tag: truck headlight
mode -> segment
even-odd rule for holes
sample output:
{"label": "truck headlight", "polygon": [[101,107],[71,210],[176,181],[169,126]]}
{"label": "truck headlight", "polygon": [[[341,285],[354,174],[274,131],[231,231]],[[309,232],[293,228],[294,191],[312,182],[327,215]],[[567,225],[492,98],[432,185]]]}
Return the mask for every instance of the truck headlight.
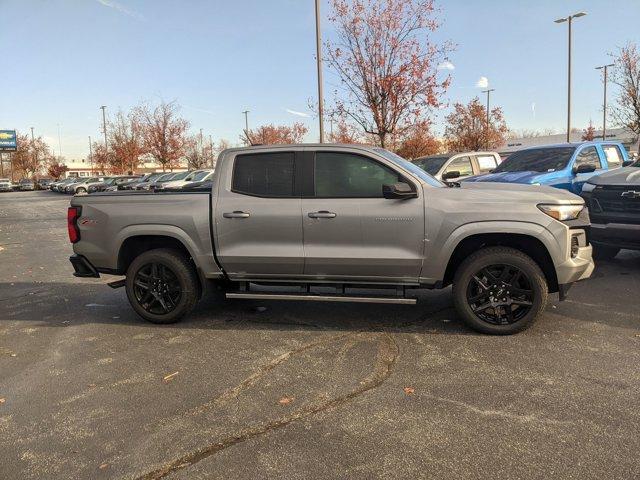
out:
{"label": "truck headlight", "polygon": [[595,189],[596,185],[594,184],[589,183],[585,183],[582,188],[582,191],[585,192],[591,192]]}
{"label": "truck headlight", "polygon": [[559,221],[564,221],[573,220],[577,218],[585,207],[585,204],[571,205],[564,204],[566,205],[542,204],[538,204],[538,208],[544,213]]}

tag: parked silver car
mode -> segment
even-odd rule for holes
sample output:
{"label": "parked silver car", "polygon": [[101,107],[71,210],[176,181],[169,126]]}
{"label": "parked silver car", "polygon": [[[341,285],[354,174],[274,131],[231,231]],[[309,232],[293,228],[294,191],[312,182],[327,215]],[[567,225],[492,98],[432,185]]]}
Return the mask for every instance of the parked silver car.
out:
{"label": "parked silver car", "polygon": [[6,192],[7,191],[11,191],[13,190],[13,186],[11,180],[7,178],[0,178],[0,191]]}
{"label": "parked silver car", "polygon": [[19,183],[19,189],[22,191],[31,191],[35,190],[35,184],[32,180],[28,179],[22,179]]}

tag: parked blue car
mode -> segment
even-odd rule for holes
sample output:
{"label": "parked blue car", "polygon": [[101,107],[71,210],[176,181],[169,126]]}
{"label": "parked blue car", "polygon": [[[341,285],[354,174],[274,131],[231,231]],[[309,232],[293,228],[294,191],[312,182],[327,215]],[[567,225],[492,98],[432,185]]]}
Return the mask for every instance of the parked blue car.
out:
{"label": "parked blue car", "polygon": [[466,178],[463,182],[489,182],[518,183],[540,185],[546,185],[568,190],[579,195],[583,185],[590,177],[621,166],[629,161],[626,150],[623,145],[617,142],[595,142],[591,141],[575,144],[562,144],[550,145],[527,148],[513,153],[488,175]]}

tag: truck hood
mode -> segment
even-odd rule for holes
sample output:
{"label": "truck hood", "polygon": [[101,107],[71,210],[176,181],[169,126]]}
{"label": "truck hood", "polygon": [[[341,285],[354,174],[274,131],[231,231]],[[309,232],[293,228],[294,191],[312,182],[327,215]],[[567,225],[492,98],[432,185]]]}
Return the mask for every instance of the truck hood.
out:
{"label": "truck hood", "polygon": [[471,177],[462,182],[493,182],[514,183],[527,184],[538,183],[540,182],[540,178],[547,174],[546,172],[524,171],[519,172],[509,172],[489,173],[489,174]]}
{"label": "truck hood", "polygon": [[596,176],[591,177],[588,181],[588,183],[599,185],[640,185],[640,167],[625,167],[623,168],[618,168]]}
{"label": "truck hood", "polygon": [[472,182],[461,182],[461,188],[453,188],[450,190],[460,190],[460,194],[463,195],[466,201],[475,202],[473,201],[510,204],[517,203],[521,203],[537,204],[541,203],[562,204],[580,204],[584,203],[582,198],[566,190],[546,186],[534,185],[526,185],[514,183]]}

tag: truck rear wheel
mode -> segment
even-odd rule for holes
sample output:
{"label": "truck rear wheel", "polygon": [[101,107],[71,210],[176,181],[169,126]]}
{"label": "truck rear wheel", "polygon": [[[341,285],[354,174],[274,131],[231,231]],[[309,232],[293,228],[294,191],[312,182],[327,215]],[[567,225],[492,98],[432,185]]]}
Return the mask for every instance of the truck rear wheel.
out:
{"label": "truck rear wheel", "polygon": [[175,323],[192,310],[199,299],[199,281],[194,267],[187,257],[177,250],[160,248],[145,252],[134,259],[127,270],[125,287],[130,304],[139,316],[152,323],[163,324]]}
{"label": "truck rear wheel", "polygon": [[545,276],[538,265],[527,255],[515,249],[504,247],[488,247],[476,252],[464,260],[456,272],[453,285],[453,297],[456,310],[468,326],[483,333],[503,335],[516,333],[529,327],[532,323],[545,309],[548,298],[548,287]]}

